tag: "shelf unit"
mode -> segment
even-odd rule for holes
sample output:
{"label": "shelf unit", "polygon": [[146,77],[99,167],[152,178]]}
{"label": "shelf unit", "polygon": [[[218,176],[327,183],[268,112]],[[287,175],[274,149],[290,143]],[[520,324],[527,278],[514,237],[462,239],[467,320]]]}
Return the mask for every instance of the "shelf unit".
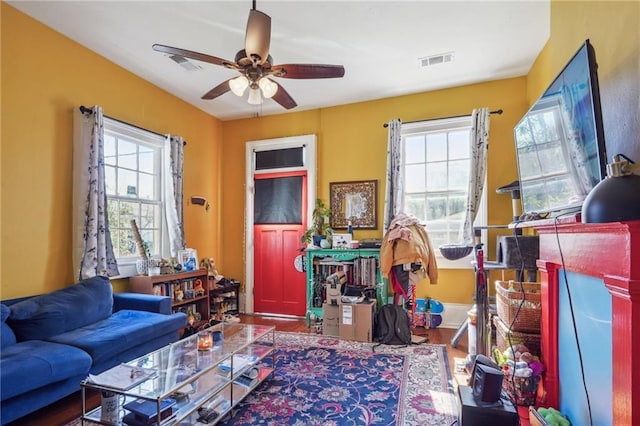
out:
{"label": "shelf unit", "polygon": [[215,283],[213,277],[209,277],[210,314],[212,318],[220,314],[224,314],[228,313],[235,314],[239,313],[239,294],[240,282],[232,279],[225,282],[225,284],[221,286],[219,284]]}
{"label": "shelf unit", "polygon": [[[208,274],[206,269],[200,269],[195,271],[174,273],[175,274],[165,274],[154,276],[135,276],[129,278],[130,291],[138,293],[172,296],[172,311],[175,312],[193,313],[196,320],[193,327],[197,328],[210,320],[209,292],[208,283]],[[203,288],[203,293],[198,295],[193,294],[193,289],[199,286]],[[183,294],[182,300],[180,301],[176,291],[179,287]]]}
{"label": "shelf unit", "polygon": [[375,287],[377,306],[379,307],[387,303],[388,291],[387,281],[382,278],[380,267],[380,249],[306,249],[307,299],[307,323],[312,313],[317,318],[322,318],[322,304],[324,300],[324,284],[328,275],[340,270],[345,272],[348,284],[364,288]]}
{"label": "shelf unit", "polygon": [[[89,421],[100,424],[107,424],[101,419],[101,406],[91,410],[87,410],[87,390],[116,393],[123,400],[122,405],[141,399],[157,404],[157,417],[153,417],[150,424],[169,426],[180,424],[199,424],[199,408],[217,408],[217,416],[208,420],[207,424],[214,424],[229,415],[233,415],[232,411],[237,405],[241,401],[263,381],[274,375],[275,361],[275,327],[258,325],[222,323],[205,331],[222,330],[223,338],[220,344],[214,345],[212,349],[204,351],[197,350],[199,334],[190,336],[151,353],[123,364],[130,367],[134,370],[143,368],[155,371],[150,377],[133,387],[106,386],[99,384],[100,376],[109,374],[109,370],[103,373],[93,382],[86,380],[81,383],[82,411],[82,423]],[[160,413],[160,403],[168,397],[177,400],[168,418],[162,419]],[[240,380],[250,369],[258,374],[250,385],[240,384]],[[118,424],[122,424],[122,418],[129,413],[126,409],[120,412]]]}

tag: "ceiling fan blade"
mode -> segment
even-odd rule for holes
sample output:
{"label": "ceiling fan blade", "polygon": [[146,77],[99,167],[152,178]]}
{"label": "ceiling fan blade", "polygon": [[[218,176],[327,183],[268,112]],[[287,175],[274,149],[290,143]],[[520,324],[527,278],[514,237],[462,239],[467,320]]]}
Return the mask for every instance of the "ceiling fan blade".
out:
{"label": "ceiling fan blade", "polygon": [[179,48],[162,45],[158,44],[153,44],[153,49],[159,52],[166,53],[173,55],[181,56],[187,58],[205,62],[226,67],[235,68],[235,63],[213,56],[201,53],[183,49]]}
{"label": "ceiling fan blade", "polygon": [[229,80],[227,80],[222,83],[221,83],[202,96],[202,99],[206,100],[210,100],[218,97],[224,94],[229,91],[230,91]]}
{"label": "ceiling fan blade", "polygon": [[264,63],[267,59],[269,54],[270,48],[271,22],[271,18],[262,12],[255,9],[251,9],[249,14],[245,37],[245,50],[248,57],[253,59],[255,63],[260,64]]}
{"label": "ceiling fan blade", "polygon": [[274,76],[279,77],[297,79],[309,79],[332,78],[339,78],[344,76],[345,71],[343,65],[331,65],[309,64],[284,64],[282,65],[275,65],[271,67],[271,72]]}
{"label": "ceiling fan blade", "polygon": [[274,82],[278,87],[278,89],[272,98],[276,102],[286,109],[290,109],[294,108],[298,105],[293,98],[289,94],[281,85],[274,81]]}

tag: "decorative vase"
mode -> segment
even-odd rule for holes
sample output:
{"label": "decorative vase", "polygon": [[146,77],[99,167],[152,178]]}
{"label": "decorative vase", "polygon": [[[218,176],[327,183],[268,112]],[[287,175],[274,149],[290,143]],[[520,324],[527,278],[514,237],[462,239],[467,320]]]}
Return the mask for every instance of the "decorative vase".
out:
{"label": "decorative vase", "polygon": [[138,275],[147,275],[148,273],[149,261],[145,259],[140,259],[136,260],[136,270]]}
{"label": "decorative vase", "polygon": [[322,235],[313,235],[312,237],[312,241],[314,246],[321,247],[321,241],[324,239],[326,239],[326,236]]}
{"label": "decorative vase", "polygon": [[320,247],[324,249],[332,248],[331,247],[331,243],[327,238],[320,240]]}

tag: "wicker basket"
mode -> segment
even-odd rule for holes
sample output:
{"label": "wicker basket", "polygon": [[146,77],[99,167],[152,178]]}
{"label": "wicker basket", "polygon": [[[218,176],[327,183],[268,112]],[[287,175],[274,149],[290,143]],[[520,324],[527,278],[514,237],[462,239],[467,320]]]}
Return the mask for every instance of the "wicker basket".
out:
{"label": "wicker basket", "polygon": [[514,283],[513,287],[516,291],[509,291],[509,283],[505,281],[495,281],[496,295],[496,307],[498,315],[513,331],[536,333],[540,333],[541,303],[540,284],[531,282],[523,282],[521,288],[520,283]]}
{"label": "wicker basket", "polygon": [[513,377],[509,374],[505,374],[503,382],[503,388],[515,404],[521,406],[531,406],[536,404],[536,397],[539,379],[539,377]]}
{"label": "wicker basket", "polygon": [[496,330],[496,344],[502,353],[511,345],[524,344],[529,350],[531,354],[540,356],[540,334],[534,334],[518,332],[509,329],[507,325],[498,317],[494,315],[493,319]]}

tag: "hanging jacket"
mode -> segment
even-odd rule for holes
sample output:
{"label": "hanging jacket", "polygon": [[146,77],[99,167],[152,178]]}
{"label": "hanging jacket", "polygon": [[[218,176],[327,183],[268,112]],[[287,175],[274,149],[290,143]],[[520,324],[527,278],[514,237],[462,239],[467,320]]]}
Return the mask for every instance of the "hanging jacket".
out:
{"label": "hanging jacket", "polygon": [[438,277],[438,270],[435,253],[432,247],[427,233],[425,229],[419,222],[417,218],[400,212],[391,223],[382,241],[380,253],[381,272],[385,278],[389,277],[392,266],[402,264],[421,263],[427,274],[431,284],[436,284]]}

